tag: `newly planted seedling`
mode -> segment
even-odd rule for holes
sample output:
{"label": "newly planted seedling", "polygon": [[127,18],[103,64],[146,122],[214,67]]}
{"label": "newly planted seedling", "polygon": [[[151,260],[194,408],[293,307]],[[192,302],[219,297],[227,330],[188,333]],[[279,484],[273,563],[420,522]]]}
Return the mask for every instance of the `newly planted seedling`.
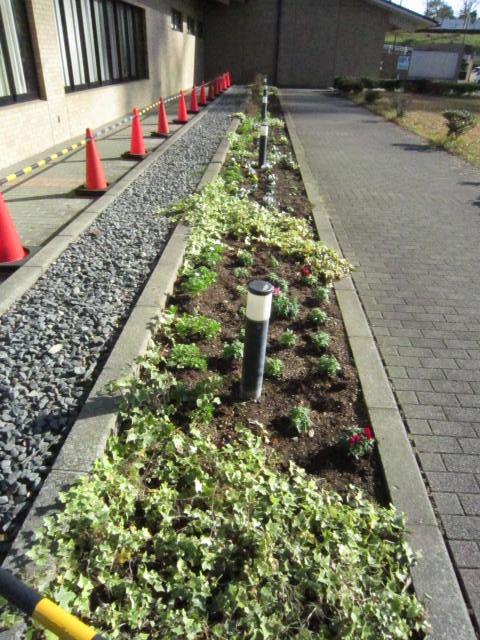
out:
{"label": "newly planted seedling", "polygon": [[285,293],[279,292],[278,295],[274,296],[272,302],[272,308],[273,314],[276,318],[285,319],[293,319],[298,315],[300,308],[297,298],[291,298]]}
{"label": "newly planted seedling", "polygon": [[182,344],[178,343],[173,346],[167,358],[166,363],[168,367],[180,369],[192,369],[205,370],[207,367],[207,359],[201,355],[198,346],[194,344]]}
{"label": "newly planted seedling", "polygon": [[330,339],[329,334],[322,331],[320,331],[311,335],[311,339],[317,351],[322,352],[328,348]]}
{"label": "newly planted seedling", "polygon": [[340,371],[341,367],[337,359],[333,356],[324,355],[319,358],[317,365],[317,370],[320,375],[332,377],[339,371]]}
{"label": "newly planted seedling", "polygon": [[289,420],[292,426],[298,434],[302,434],[307,433],[310,429],[311,425],[310,410],[306,407],[301,406],[297,406],[290,409],[289,414]]}
{"label": "newly planted seedling", "polygon": [[180,338],[205,339],[212,339],[220,332],[221,328],[220,323],[213,319],[199,314],[185,314],[175,319],[175,331]]}
{"label": "newly planted seedling", "polygon": [[293,330],[287,328],[280,336],[278,340],[279,344],[282,348],[290,348],[296,345],[297,339],[295,334]]}
{"label": "newly planted seedling", "polygon": [[217,279],[217,274],[206,266],[200,266],[199,268],[186,274],[185,279],[181,285],[182,292],[194,295],[199,295],[213,285]]}
{"label": "newly planted seedling", "polygon": [[310,312],[308,317],[310,322],[316,325],[322,325],[326,323],[328,315],[322,310],[318,308],[313,308]]}
{"label": "newly planted seedling", "polygon": [[265,376],[269,378],[277,379],[281,377],[284,369],[284,365],[281,359],[277,358],[266,358],[265,365]]}
{"label": "newly planted seedling", "polygon": [[224,343],[223,348],[223,358],[230,360],[234,360],[241,359],[243,356],[244,344],[239,340],[233,340],[232,342],[228,342]]}

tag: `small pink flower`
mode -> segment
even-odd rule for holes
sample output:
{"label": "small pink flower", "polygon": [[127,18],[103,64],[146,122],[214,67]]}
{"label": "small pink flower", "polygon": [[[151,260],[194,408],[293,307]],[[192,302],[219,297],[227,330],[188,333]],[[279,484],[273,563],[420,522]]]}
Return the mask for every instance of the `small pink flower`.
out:
{"label": "small pink flower", "polygon": [[273,287],[273,296],[276,297],[280,295],[280,288],[278,287]]}
{"label": "small pink flower", "polygon": [[306,277],[312,276],[310,268],[308,266],[304,266],[302,269],[302,274]]}
{"label": "small pink flower", "polygon": [[359,434],[355,434],[351,436],[348,441],[350,447],[354,447],[353,446],[361,441],[361,437]]}
{"label": "small pink flower", "polygon": [[363,433],[366,439],[369,440],[373,440],[374,438],[373,433],[371,427],[368,427],[368,426],[363,429]]}

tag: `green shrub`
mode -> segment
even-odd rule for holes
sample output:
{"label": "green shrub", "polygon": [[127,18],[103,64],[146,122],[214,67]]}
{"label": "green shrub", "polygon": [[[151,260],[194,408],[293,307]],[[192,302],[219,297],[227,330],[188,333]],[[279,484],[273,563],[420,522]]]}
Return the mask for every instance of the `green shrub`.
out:
{"label": "green shrub", "polygon": [[322,325],[326,323],[328,317],[326,313],[322,310],[318,308],[313,308],[310,312],[308,317],[310,322],[317,325]]}
{"label": "green shrub", "polygon": [[166,361],[167,366],[171,368],[184,369],[192,369],[205,370],[207,367],[207,360],[200,353],[198,346],[194,344],[179,344],[181,343],[173,345]]}
{"label": "green shrub", "polygon": [[296,345],[297,339],[295,334],[293,330],[287,329],[280,335],[279,339],[279,343],[282,348],[290,348]]}
{"label": "green shrub", "polygon": [[223,348],[223,358],[230,360],[235,360],[243,358],[244,344],[240,340],[236,339],[235,341],[229,342],[224,343]]}
{"label": "green shrub", "polygon": [[320,375],[333,376],[341,369],[340,365],[334,356],[325,355],[320,357],[317,363],[317,370]]}
{"label": "green shrub", "polygon": [[196,314],[191,315],[185,314],[175,319],[175,330],[178,336],[182,338],[212,339],[220,332],[221,328],[220,323],[213,319],[202,315]]}
{"label": "green shrub", "polygon": [[302,406],[298,406],[292,408],[289,412],[289,419],[290,423],[297,433],[301,434],[306,433],[310,430],[311,425],[310,410],[307,408]]}
{"label": "green shrub", "polygon": [[368,89],[365,93],[364,97],[365,103],[369,104],[373,104],[374,103],[379,99],[380,95],[381,95],[379,90],[377,89]]}
{"label": "green shrub", "polygon": [[212,286],[217,281],[217,274],[206,266],[200,266],[200,267],[187,273],[180,287],[183,292],[193,295],[198,295],[200,294]]}
{"label": "green shrub", "polygon": [[311,335],[312,342],[317,350],[321,352],[325,351],[329,347],[330,335],[324,332],[320,331]]}
{"label": "green shrub", "polygon": [[246,250],[241,249],[237,251],[237,261],[241,266],[246,267],[252,266],[254,264],[254,260],[253,256],[250,252]]}
{"label": "green shrub", "polygon": [[214,267],[222,260],[224,252],[224,246],[220,244],[212,244],[214,245],[209,245],[204,248],[199,255],[198,262],[199,265],[203,265],[209,267]]}
{"label": "green shrub", "polygon": [[277,379],[281,377],[284,369],[284,365],[281,359],[277,358],[266,358],[264,372],[266,377]]}
{"label": "green shrub", "polygon": [[329,300],[329,291],[326,287],[318,286],[314,286],[312,290],[312,294],[315,299],[320,302],[328,302]]}
{"label": "green shrub", "polygon": [[237,267],[233,269],[233,273],[235,277],[241,279],[245,279],[249,277],[250,271],[248,268],[244,267]]}
{"label": "green shrub", "polygon": [[274,317],[282,319],[293,319],[299,314],[300,306],[297,299],[295,298],[290,299],[287,294],[280,292],[279,294],[273,297],[272,305],[272,309]]}
{"label": "green shrub", "polygon": [[334,82],[334,86],[340,91],[344,93],[352,93],[356,94],[360,93],[363,89],[363,83],[360,78],[350,77],[337,77]]}
{"label": "green shrub", "polygon": [[464,133],[475,125],[475,119],[472,113],[466,110],[445,110],[442,114],[447,122],[448,130],[448,135],[452,137],[456,137]]}

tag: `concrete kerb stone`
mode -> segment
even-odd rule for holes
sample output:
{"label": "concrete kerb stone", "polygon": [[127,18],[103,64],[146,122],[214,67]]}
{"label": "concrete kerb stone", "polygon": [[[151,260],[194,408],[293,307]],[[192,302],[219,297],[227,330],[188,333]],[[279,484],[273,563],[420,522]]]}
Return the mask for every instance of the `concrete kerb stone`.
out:
{"label": "concrete kerb stone", "polygon": [[[38,279],[42,274],[81,233],[86,230],[101,213],[142,173],[162,155],[181,137],[191,128],[197,124],[207,112],[210,106],[209,104],[205,109],[176,131],[154,151],[130,170],[126,176],[120,179],[109,188],[108,192],[96,200],[62,229],[30,260],[7,279],[4,283],[0,284],[0,315],[6,312]],[[67,243],[65,236],[70,238]]]}
{"label": "concrete kerb stone", "polygon": [[[412,582],[417,595],[425,604],[428,618],[431,627],[430,640],[475,640],[476,635],[440,529],[402,419],[367,320],[352,280],[349,276],[335,285],[335,290],[358,372],[371,422],[377,441],[383,471],[392,504],[406,515],[409,542],[413,550],[421,554],[419,561],[412,571]],[[302,144],[296,132],[294,121],[280,93],[280,98],[288,129],[308,196],[312,206],[314,220],[318,235],[327,246],[342,253],[326,208],[311,170]]]}
{"label": "concrete kerb stone", "polygon": [[[89,473],[95,461],[104,453],[109,436],[116,431],[118,411],[118,397],[109,390],[110,383],[122,376],[132,372],[135,367],[135,360],[148,349],[156,322],[175,283],[183,258],[190,230],[185,225],[177,224],[162,254],[85,403],[78,418],[73,425],[26,519],[18,533],[2,566],[27,578],[32,578],[36,572],[34,563],[27,558],[26,552],[32,545],[35,530],[39,529],[45,517],[53,514],[61,508],[57,495],[73,485],[75,481]],[[222,145],[222,161],[211,162],[197,188],[198,191],[206,184],[205,179],[206,174],[214,177],[218,175],[229,148]],[[23,637],[23,630],[18,627],[0,634],[0,640],[18,640]],[[228,131],[234,131],[241,121],[234,117]]]}

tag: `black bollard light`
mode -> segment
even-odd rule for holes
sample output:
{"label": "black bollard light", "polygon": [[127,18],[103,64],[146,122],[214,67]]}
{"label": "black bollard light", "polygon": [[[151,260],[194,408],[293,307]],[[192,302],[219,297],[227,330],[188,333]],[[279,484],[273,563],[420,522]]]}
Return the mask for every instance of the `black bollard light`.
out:
{"label": "black bollard light", "polygon": [[268,128],[268,124],[264,121],[260,126],[259,151],[259,168],[262,169],[266,165],[267,161],[267,150]]}
{"label": "black bollard light", "polygon": [[247,321],[245,331],[244,351],[241,386],[240,392],[242,400],[259,400],[262,390],[269,321],[271,313],[273,287],[271,283],[261,280],[254,280],[249,283],[248,288],[246,314]]}

